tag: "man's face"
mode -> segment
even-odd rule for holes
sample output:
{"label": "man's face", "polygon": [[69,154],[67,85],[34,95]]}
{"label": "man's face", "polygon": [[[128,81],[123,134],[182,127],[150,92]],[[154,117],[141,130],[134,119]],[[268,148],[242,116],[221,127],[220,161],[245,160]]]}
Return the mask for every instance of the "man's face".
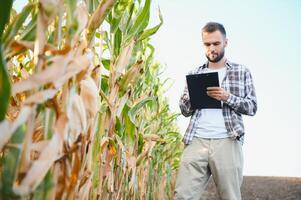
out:
{"label": "man's face", "polygon": [[220,61],[224,56],[224,50],[227,45],[227,40],[220,31],[216,31],[211,33],[205,32],[202,33],[203,44],[204,46],[206,56],[209,61],[215,63]]}

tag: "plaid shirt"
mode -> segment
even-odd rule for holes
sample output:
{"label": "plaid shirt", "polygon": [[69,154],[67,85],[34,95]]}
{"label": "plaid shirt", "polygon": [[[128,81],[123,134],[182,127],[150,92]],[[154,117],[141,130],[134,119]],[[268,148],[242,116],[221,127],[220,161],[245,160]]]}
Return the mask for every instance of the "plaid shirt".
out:
{"label": "plaid shirt", "polygon": [[[222,105],[222,111],[226,128],[229,135],[229,137],[235,138],[241,140],[243,143],[244,135],[244,127],[243,123],[242,114],[253,116],[257,110],[257,103],[254,85],[253,84],[253,80],[250,72],[245,66],[227,61],[226,62],[226,75],[220,86],[230,93],[229,97]],[[180,99],[179,105],[182,113],[185,117],[192,116],[188,127],[184,136],[183,141],[186,145],[190,143],[196,132],[197,124],[201,115],[200,109],[192,110],[191,107],[188,90],[186,85],[184,91]],[[191,71],[189,74],[196,74],[203,73],[207,72],[208,68],[208,63]]]}

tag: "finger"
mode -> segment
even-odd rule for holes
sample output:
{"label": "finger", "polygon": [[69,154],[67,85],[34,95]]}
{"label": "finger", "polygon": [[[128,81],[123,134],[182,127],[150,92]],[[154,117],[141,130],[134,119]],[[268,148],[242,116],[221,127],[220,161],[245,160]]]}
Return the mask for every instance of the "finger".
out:
{"label": "finger", "polygon": [[223,94],[219,91],[209,91],[208,90],[207,95],[221,95]]}
{"label": "finger", "polygon": [[220,90],[222,88],[218,87],[207,87],[207,90]]}
{"label": "finger", "polygon": [[209,87],[208,86],[207,91],[222,91],[222,88],[218,87]]}
{"label": "finger", "polygon": [[220,95],[216,94],[208,94],[209,97],[215,98],[219,98]]}
{"label": "finger", "polygon": [[208,92],[207,91],[207,95],[212,98],[219,100],[221,100],[222,96],[220,93]]}

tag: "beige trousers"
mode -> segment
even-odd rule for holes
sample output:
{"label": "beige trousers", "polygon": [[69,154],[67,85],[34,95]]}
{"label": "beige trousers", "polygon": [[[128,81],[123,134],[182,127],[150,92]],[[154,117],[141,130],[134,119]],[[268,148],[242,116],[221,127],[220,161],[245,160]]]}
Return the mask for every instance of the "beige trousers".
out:
{"label": "beige trousers", "polygon": [[185,147],[178,173],[174,196],[174,200],[199,200],[202,198],[202,194],[206,188],[211,174],[217,187],[219,195],[222,200],[241,200],[241,195],[240,188],[242,183],[243,175],[242,177],[243,160],[242,145],[239,141],[228,138],[222,139],[213,139],[193,138],[192,143]]}

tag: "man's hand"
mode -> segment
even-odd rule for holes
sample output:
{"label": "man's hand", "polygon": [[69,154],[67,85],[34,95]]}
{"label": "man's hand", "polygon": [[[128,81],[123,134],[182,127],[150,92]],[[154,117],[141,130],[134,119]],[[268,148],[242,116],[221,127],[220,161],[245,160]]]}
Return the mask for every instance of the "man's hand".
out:
{"label": "man's hand", "polygon": [[208,87],[207,90],[207,95],[219,101],[226,101],[229,97],[230,93],[224,90],[223,88],[219,87]]}

